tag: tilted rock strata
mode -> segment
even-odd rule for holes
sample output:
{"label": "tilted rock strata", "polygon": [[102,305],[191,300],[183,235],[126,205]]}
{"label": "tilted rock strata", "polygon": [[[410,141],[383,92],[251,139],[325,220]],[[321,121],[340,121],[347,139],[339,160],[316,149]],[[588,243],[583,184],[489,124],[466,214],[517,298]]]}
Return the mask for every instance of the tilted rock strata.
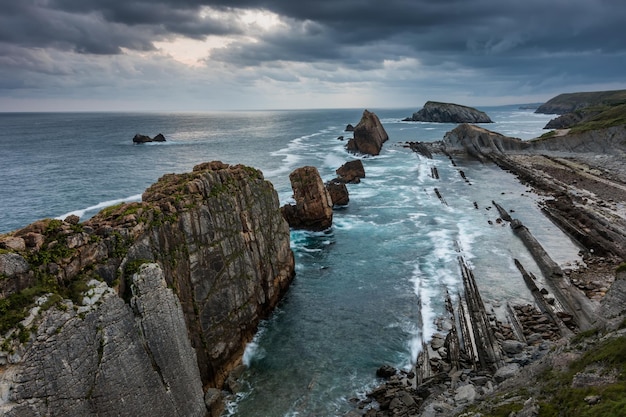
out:
{"label": "tilted rock strata", "polygon": [[292,228],[320,231],[329,228],[332,224],[333,213],[332,209],[333,205],[333,200],[323,182],[317,169],[312,166],[306,166],[294,170],[290,175],[291,184],[294,194],[295,204],[288,204],[283,206],[281,210],[284,217]]}
{"label": "tilted rock strata", "polygon": [[[221,387],[230,370],[239,364],[245,345],[252,337],[260,320],[268,315],[286,290],[294,275],[294,260],[289,244],[289,227],[280,214],[277,194],[270,183],[264,180],[261,172],[252,168],[213,162],[197,166],[192,173],[166,175],[144,193],[143,202],[120,205],[106,209],[85,223],[77,225],[56,220],[45,220],[0,238],[0,245],[9,240],[22,239],[26,249],[22,251],[2,250],[4,278],[0,283],[1,297],[12,301],[25,289],[31,292],[58,292],[53,297],[73,297],[79,311],[76,289],[91,279],[105,282],[117,292],[104,299],[97,308],[114,309],[116,316],[112,321],[125,329],[122,333],[136,333],[137,310],[144,316],[159,314],[152,307],[165,303],[159,302],[148,305],[136,302],[123,303],[133,297],[131,277],[140,263],[156,262],[163,271],[165,281],[178,297],[186,327],[181,330],[188,337],[195,352],[195,363],[203,387]],[[134,380],[142,374],[135,375],[121,364],[135,362],[136,351],[175,349],[178,343],[163,339],[164,329],[142,323],[143,340],[137,347],[115,350],[115,357],[120,363],[106,378],[118,378],[119,388],[131,396],[141,383]],[[29,351],[29,357],[40,357],[39,349],[55,349],[61,338],[49,335],[41,340],[40,334],[46,326],[38,323],[36,333],[21,344],[13,337],[0,340],[1,349],[9,348],[14,352]],[[127,408],[127,412],[139,415],[161,415],[156,409],[172,410],[161,404],[166,398],[181,395],[180,390],[161,397],[157,388],[150,387],[151,397],[143,397],[143,411]],[[65,368],[56,368],[58,373],[50,372],[33,379],[21,379],[15,391],[36,390],[38,385],[64,378]],[[4,358],[3,376],[11,374],[12,363],[21,361],[13,355],[0,352],[0,361]],[[69,315],[68,301],[54,302],[49,311]],[[161,366],[150,366],[151,376],[145,381],[164,381]],[[68,356],[91,355],[94,352],[79,352],[68,346]],[[66,317],[76,323],[90,317],[88,312],[76,318]],[[75,415],[95,415],[91,409],[82,408]],[[104,310],[93,314],[95,322],[106,316]],[[20,334],[35,331],[32,322]],[[50,402],[59,393],[47,390]],[[93,398],[93,392],[87,392],[83,399]],[[99,345],[88,342],[95,347],[96,360]],[[160,319],[154,322],[166,324],[167,320]],[[80,367],[73,372],[83,375]],[[95,329],[107,327],[98,323]],[[175,384],[167,382],[173,391]],[[179,415],[194,415],[185,411]],[[79,349],[89,350],[89,345]]]}
{"label": "tilted rock strata", "polygon": [[420,111],[414,113],[410,118],[403,119],[406,121],[417,121],[424,122],[447,123],[494,123],[487,114],[472,107],[465,106],[451,103],[445,103],[428,101]]}
{"label": "tilted rock strata", "polygon": [[348,151],[366,154],[374,156],[379,155],[384,142],[388,140],[388,136],[377,115],[365,109],[360,121],[354,129],[354,137],[348,141],[346,148]]}
{"label": "tilted rock strata", "polygon": [[5,368],[0,377],[0,386],[7,395],[0,403],[0,410],[4,416],[115,416],[119,415],[150,416],[205,416],[207,412],[203,397],[202,385],[195,354],[188,337],[181,305],[171,289],[167,288],[162,269],[156,264],[146,264],[133,278],[133,296],[128,305],[112,291],[106,291],[92,309],[82,308],[80,314],[72,308],[64,310],[50,309],[44,313],[33,340],[21,355],[21,360]]}

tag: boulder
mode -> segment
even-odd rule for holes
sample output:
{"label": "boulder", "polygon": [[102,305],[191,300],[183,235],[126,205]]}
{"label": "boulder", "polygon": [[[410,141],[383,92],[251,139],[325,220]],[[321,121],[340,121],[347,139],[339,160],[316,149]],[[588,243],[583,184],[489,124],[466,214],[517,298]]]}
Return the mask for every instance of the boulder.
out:
{"label": "boulder", "polygon": [[345,129],[346,132],[353,132],[354,130],[354,126],[352,124],[348,124]]}
{"label": "boulder", "polygon": [[325,186],[330,195],[334,207],[335,206],[346,206],[349,202],[349,194],[345,183],[335,179],[326,183]]}
{"label": "boulder", "polygon": [[363,115],[360,121],[354,129],[354,137],[347,142],[346,149],[349,151],[372,155],[374,156],[380,153],[383,143],[388,140],[388,136],[378,117],[373,113],[365,109]]}
{"label": "boulder", "polygon": [[409,118],[404,119],[404,121],[436,122],[437,123],[494,123],[487,114],[474,108],[457,104],[428,101],[421,110],[415,113]]}
{"label": "boulder", "polygon": [[161,133],[160,133],[153,138],[152,138],[146,135],[138,134],[136,134],[133,138],[133,142],[141,144],[141,143],[156,142],[165,142],[166,140],[163,134]]}
{"label": "boulder", "polygon": [[290,181],[294,193],[295,205],[287,204],[281,208],[283,216],[288,222],[290,227],[318,231],[325,230],[331,226],[333,213],[332,209],[333,205],[332,199],[323,182],[317,169],[312,166],[306,166],[297,169],[290,174]]}
{"label": "boulder", "polygon": [[365,173],[362,161],[359,159],[347,162],[337,169],[336,172],[338,176],[337,181],[348,183],[359,183],[361,178],[365,178]]}

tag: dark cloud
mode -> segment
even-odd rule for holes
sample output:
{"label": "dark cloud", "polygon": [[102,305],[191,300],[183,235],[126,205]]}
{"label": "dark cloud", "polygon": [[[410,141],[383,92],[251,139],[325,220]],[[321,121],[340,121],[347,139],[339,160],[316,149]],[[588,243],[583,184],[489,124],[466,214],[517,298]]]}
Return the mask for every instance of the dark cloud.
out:
{"label": "dark cloud", "polygon": [[[626,2],[619,0],[387,0],[383,1],[348,0],[0,0],[0,73],[8,76],[0,84],[0,90],[18,89],[30,84],[45,88],[46,76],[84,77],[86,83],[93,79],[57,60],[68,61],[61,53],[109,58],[157,51],[158,42],[184,38],[202,40],[210,36],[226,36],[230,40],[226,47],[212,50],[204,61],[204,72],[218,71],[213,79],[237,72],[246,85],[254,85],[254,76],[286,83],[309,79],[332,83],[348,82],[354,77],[380,84],[395,76],[394,82],[417,85],[427,77],[440,77],[432,85],[462,87],[464,83],[482,83],[489,79],[496,90],[545,91],[547,83],[553,83],[556,90],[568,85],[624,84],[623,69],[626,64],[626,45],[622,35],[626,14]],[[247,10],[267,11],[279,15],[281,23],[267,31],[244,24],[242,18]],[[88,60],[71,57],[73,64],[101,72],[101,79],[111,76],[110,83],[117,83],[105,63],[91,68]],[[165,63],[154,61],[148,78],[158,81],[156,67]],[[142,79],[127,68],[118,72],[135,80]],[[194,76],[202,80],[205,75],[196,71]],[[241,71],[252,67],[252,75]],[[127,58],[134,65],[140,62]]]}

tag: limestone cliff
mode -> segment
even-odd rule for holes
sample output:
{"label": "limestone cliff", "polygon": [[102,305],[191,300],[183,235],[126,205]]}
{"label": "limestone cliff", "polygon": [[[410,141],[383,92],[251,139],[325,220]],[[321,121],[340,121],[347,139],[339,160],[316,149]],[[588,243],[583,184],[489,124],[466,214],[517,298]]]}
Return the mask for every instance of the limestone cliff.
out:
{"label": "limestone cliff", "polygon": [[450,103],[445,103],[428,101],[420,111],[414,113],[410,118],[404,119],[404,121],[418,121],[425,122],[448,123],[494,123],[486,113],[471,107]]}
{"label": "limestone cliff", "polygon": [[294,260],[289,245],[289,227],[280,214],[277,193],[256,169],[213,162],[195,167],[192,173],[164,176],[144,193],[142,202],[110,207],[83,224],[54,220],[44,220],[0,238],[0,309],[3,314],[0,324],[0,408],[6,415],[53,415],[76,416],[102,415],[199,416],[211,414],[203,401],[203,387],[221,387],[229,371],[239,363],[246,342],[252,338],[258,322],[272,311],[294,276]]}

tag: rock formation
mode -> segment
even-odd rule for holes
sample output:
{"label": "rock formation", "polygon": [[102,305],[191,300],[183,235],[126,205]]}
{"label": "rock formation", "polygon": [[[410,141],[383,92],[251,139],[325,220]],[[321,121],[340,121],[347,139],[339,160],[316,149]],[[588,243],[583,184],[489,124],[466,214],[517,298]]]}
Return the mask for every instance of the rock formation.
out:
{"label": "rock formation", "polygon": [[438,123],[494,123],[487,114],[474,108],[456,104],[428,101],[420,111],[414,113],[410,118],[403,119],[406,121],[435,122]]}
{"label": "rock formation", "polygon": [[376,114],[365,110],[360,121],[354,129],[354,137],[347,142],[346,149],[349,151],[372,155],[374,156],[379,154],[382,148],[383,143],[388,140],[388,135],[385,130]]}
{"label": "rock formation", "polygon": [[305,229],[316,231],[320,231],[329,228],[332,224],[333,211],[332,210],[333,204],[332,199],[321,178],[317,168],[310,166],[306,166],[294,170],[290,175],[291,184],[294,194],[295,204],[288,204],[283,206],[281,210],[284,217],[292,228]]}
{"label": "rock formation", "polygon": [[230,371],[239,364],[245,345],[254,335],[258,322],[272,311],[294,276],[294,258],[289,246],[289,227],[280,214],[277,193],[257,169],[214,162],[196,166],[192,173],[166,175],[144,193],[142,203],[123,204],[106,209],[85,223],[75,224],[57,220],[44,220],[0,238],[0,275],[0,304],[4,311],[0,325],[0,410],[7,416],[40,415],[93,416],[97,415],[190,416],[219,415],[219,400],[208,394],[206,407],[202,388],[221,388]]}
{"label": "rock formation", "polygon": [[349,202],[349,193],[345,183],[337,180],[338,179],[334,179],[327,182],[325,186],[331,198],[332,203],[333,207],[342,206],[346,206]]}
{"label": "rock formation", "polygon": [[141,144],[141,143],[156,142],[165,142],[166,140],[163,134],[159,133],[153,138],[150,137],[145,135],[140,134],[136,134],[133,139],[133,142]]}
{"label": "rock formation", "polygon": [[336,180],[340,182],[347,183],[359,183],[361,178],[365,178],[365,171],[361,160],[357,159],[358,160],[348,161],[335,171],[338,176]]}

